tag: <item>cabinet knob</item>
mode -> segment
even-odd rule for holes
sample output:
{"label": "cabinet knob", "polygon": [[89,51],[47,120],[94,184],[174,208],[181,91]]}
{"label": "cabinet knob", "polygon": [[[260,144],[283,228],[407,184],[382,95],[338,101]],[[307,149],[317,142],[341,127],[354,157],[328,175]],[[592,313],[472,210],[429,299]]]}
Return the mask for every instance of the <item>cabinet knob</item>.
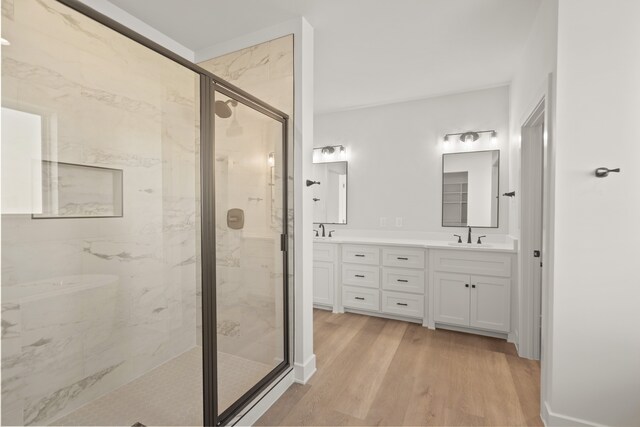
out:
{"label": "cabinet knob", "polygon": [[472,284],[472,288],[476,288],[476,287],[475,283],[473,286]]}
{"label": "cabinet knob", "polygon": [[465,287],[468,288],[469,286],[469,284],[465,284]]}

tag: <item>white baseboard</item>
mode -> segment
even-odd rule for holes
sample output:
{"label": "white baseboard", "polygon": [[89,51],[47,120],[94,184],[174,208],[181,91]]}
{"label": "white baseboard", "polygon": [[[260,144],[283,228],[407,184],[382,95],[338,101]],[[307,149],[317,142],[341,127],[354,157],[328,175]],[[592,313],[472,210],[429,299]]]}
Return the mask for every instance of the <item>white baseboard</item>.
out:
{"label": "white baseboard", "polygon": [[378,312],[374,312],[363,310],[348,308],[344,309],[344,313],[345,312],[363,315],[377,317],[394,320],[404,321],[406,322],[422,324],[422,320],[417,318],[408,317]]}
{"label": "white baseboard", "polygon": [[316,357],[314,353],[308,360],[303,363],[305,364],[294,363],[294,382],[301,384],[306,384],[316,371]]}
{"label": "white baseboard", "polygon": [[564,415],[555,413],[549,409],[548,401],[543,403],[540,416],[543,422],[546,427],[600,427],[604,425],[591,422],[585,420]]}
{"label": "white baseboard", "polygon": [[472,334],[479,335],[507,340],[509,336],[505,333],[496,332],[470,328],[452,325],[436,323],[435,328],[438,329],[442,329]]}
{"label": "white baseboard", "polygon": [[294,378],[293,371],[289,371],[280,381],[251,407],[234,425],[239,426],[251,426],[256,423],[261,416],[279,399],[294,382]]}

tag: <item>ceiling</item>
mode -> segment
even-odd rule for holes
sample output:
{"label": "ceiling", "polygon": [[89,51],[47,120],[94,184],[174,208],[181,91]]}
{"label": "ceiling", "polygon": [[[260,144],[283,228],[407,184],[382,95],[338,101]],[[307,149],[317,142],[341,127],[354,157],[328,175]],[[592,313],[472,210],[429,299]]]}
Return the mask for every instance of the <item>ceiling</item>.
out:
{"label": "ceiling", "polygon": [[195,52],[224,41],[304,15],[315,30],[315,112],[319,113],[428,97],[506,84],[510,81],[522,48],[532,25],[541,0],[157,0],[151,1],[129,0],[109,0],[114,4],[160,31]]}

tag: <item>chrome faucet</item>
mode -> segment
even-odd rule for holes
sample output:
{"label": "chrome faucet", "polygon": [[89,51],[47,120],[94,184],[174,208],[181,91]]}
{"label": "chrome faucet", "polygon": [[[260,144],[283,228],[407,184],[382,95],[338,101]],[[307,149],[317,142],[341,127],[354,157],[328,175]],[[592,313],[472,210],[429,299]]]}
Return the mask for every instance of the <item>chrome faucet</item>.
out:
{"label": "chrome faucet", "polygon": [[323,224],[319,224],[319,228],[322,229],[322,237],[326,237],[325,232],[325,225]]}
{"label": "chrome faucet", "polygon": [[467,243],[470,244],[472,243],[471,232],[472,230],[470,226],[468,228],[468,236]]}

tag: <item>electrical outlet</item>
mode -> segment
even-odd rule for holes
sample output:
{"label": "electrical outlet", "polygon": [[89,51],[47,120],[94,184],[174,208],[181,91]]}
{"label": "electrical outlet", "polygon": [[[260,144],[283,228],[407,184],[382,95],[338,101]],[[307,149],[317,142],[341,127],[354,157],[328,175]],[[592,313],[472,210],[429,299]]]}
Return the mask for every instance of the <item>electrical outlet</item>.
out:
{"label": "electrical outlet", "polygon": [[396,227],[402,227],[403,225],[403,218],[401,217],[396,217],[395,222]]}
{"label": "electrical outlet", "polygon": [[379,226],[382,227],[386,227],[387,225],[387,218],[385,217],[380,217],[379,220]]}

